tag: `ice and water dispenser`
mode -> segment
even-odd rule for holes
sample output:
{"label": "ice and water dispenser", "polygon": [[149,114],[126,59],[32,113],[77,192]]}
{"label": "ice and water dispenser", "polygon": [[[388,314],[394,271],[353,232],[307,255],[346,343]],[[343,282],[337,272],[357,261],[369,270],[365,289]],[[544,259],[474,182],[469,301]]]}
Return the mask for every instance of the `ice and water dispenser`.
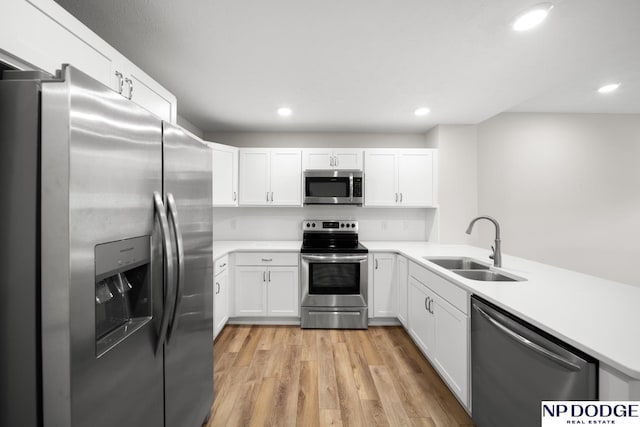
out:
{"label": "ice and water dispenser", "polygon": [[151,294],[150,235],[134,238],[101,244],[95,247],[95,322],[96,356],[99,357],[139,329],[152,319]]}

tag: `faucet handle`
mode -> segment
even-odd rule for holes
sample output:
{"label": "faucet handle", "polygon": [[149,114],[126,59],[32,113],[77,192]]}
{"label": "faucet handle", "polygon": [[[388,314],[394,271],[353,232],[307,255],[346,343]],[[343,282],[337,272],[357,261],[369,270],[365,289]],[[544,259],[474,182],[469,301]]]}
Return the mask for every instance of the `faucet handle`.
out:
{"label": "faucet handle", "polygon": [[490,259],[494,260],[495,258],[495,248],[496,247],[492,246],[491,245],[492,253],[489,257],[489,259]]}

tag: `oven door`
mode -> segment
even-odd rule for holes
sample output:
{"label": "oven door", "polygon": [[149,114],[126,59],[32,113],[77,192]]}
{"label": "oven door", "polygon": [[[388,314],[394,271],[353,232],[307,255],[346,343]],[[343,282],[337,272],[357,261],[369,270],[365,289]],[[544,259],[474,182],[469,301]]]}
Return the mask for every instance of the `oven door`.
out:
{"label": "oven door", "polygon": [[306,307],[367,307],[367,291],[368,285],[367,254],[301,254],[301,306]]}
{"label": "oven door", "polygon": [[354,181],[352,172],[336,171],[316,171],[310,170],[304,172],[304,204],[355,204],[362,203],[361,198],[354,200]]}

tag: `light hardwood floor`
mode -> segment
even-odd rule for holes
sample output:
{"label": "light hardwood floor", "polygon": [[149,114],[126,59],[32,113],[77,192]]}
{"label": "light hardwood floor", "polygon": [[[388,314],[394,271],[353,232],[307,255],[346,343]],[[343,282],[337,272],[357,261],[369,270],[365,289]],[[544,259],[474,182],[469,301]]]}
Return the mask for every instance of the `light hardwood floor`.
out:
{"label": "light hardwood floor", "polygon": [[215,395],[211,417],[207,426],[422,426],[472,426],[473,422],[401,327],[372,327],[365,331],[345,330],[303,330],[296,326],[253,326],[227,325],[214,344],[214,369]]}

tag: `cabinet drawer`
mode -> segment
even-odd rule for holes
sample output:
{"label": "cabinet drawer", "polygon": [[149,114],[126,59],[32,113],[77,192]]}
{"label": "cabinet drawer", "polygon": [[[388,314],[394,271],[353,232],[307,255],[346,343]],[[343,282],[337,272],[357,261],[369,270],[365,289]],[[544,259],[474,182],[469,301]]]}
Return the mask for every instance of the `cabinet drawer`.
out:
{"label": "cabinet drawer", "polygon": [[228,255],[224,255],[224,256],[219,258],[215,261],[214,268],[214,275],[217,275],[224,271],[226,271],[228,267]]}
{"label": "cabinet drawer", "polygon": [[246,252],[235,253],[235,265],[264,266],[276,265],[281,266],[298,266],[299,254],[297,253],[273,252],[262,252],[258,253]]}
{"label": "cabinet drawer", "polygon": [[468,295],[466,291],[460,288],[451,282],[445,279],[425,268],[411,261],[409,268],[409,275],[428,287],[449,303],[465,314],[468,314]]}

